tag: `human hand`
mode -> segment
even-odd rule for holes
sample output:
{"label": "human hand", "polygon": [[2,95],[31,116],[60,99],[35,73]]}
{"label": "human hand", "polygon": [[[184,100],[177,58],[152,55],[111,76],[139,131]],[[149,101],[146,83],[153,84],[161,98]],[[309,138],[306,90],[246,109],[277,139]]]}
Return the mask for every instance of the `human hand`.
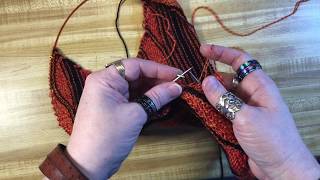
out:
{"label": "human hand", "polygon": [[144,94],[152,99],[158,109],[180,95],[183,89],[180,86],[172,81],[180,71],[178,69],[146,60],[132,59],[122,60],[125,67],[126,80],[120,76],[115,67],[111,66],[103,70],[91,74],[87,77],[84,89],[81,98],[74,123],[73,130],[67,149],[74,162],[85,175],[91,179],[105,179],[111,176],[118,170],[122,162],[131,151],[139,135],[141,130],[147,119],[147,114],[139,104],[135,103],[129,102],[129,89],[136,92],[142,89],[150,89]]}
{"label": "human hand", "polygon": [[[319,165],[314,158],[303,142],[298,132],[292,117],[275,84],[262,70],[256,70],[243,79],[236,89],[232,87],[232,75],[224,75],[224,82],[228,91],[232,91],[245,102],[240,111],[236,113],[236,118],[232,121],[234,133],[241,146],[249,157],[249,166],[256,177],[260,179],[315,179],[320,178],[320,169]],[[252,59],[249,54],[234,49],[213,45],[202,45],[200,50],[205,57],[216,60],[231,66],[235,72],[244,62]],[[205,94],[210,103],[214,106],[218,103],[219,98],[227,91],[214,76],[209,76],[203,82],[202,86]]]}

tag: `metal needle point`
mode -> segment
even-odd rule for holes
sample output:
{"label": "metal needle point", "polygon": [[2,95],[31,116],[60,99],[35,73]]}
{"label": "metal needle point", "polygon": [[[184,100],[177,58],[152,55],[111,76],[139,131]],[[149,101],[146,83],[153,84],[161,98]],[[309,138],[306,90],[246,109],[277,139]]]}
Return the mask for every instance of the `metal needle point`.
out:
{"label": "metal needle point", "polygon": [[181,78],[185,78],[185,76],[184,75],[189,72],[192,68],[193,67],[190,68],[182,73],[183,74],[177,74],[177,77],[172,81],[174,82],[178,81],[177,80]]}

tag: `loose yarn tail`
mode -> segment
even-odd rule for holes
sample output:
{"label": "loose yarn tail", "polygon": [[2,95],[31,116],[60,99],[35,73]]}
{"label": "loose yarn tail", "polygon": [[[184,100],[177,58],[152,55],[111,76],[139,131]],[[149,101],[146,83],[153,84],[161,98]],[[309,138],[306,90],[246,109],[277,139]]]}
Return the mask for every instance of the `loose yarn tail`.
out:
{"label": "loose yarn tail", "polygon": [[284,20],[289,17],[295,14],[302,3],[307,2],[310,0],[300,0],[296,2],[294,7],[293,10],[289,14],[279,18],[273,21],[255,29],[245,33],[235,31],[226,26],[220,17],[219,17],[218,13],[209,7],[205,6],[200,6],[193,10],[191,22],[192,20],[192,25],[196,24],[195,23],[196,13],[200,10],[202,9],[207,11],[214,17],[221,27],[223,29],[227,32],[233,35],[238,36],[244,37],[245,36],[249,36],[259,31],[267,28],[279,22]]}

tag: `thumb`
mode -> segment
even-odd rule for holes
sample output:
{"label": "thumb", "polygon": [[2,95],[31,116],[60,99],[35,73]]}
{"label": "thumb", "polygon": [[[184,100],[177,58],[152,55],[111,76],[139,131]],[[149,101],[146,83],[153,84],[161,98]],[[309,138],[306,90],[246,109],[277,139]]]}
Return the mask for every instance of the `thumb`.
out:
{"label": "thumb", "polygon": [[181,95],[182,91],[182,87],[176,83],[174,82],[167,82],[155,86],[146,92],[145,95],[149,97],[154,103],[156,106],[158,111],[161,107],[162,107],[176,98]]}
{"label": "thumb", "polygon": [[210,103],[215,107],[217,103],[218,103],[220,98],[223,94],[227,92],[227,91],[223,86],[216,78],[212,76],[208,76],[207,79],[206,77],[202,83],[202,87],[205,94],[205,95]]}
{"label": "thumb", "polygon": [[[204,90],[205,95],[212,106],[213,105],[216,109],[216,106],[219,101],[221,96],[227,92],[227,91],[224,87],[216,78],[212,76],[207,76],[209,77],[205,78],[202,84],[203,92]],[[247,124],[250,120],[253,115],[256,114],[256,109],[251,106],[250,106],[245,103],[243,103],[239,112],[236,112],[236,115],[234,120],[232,120],[233,124]]]}

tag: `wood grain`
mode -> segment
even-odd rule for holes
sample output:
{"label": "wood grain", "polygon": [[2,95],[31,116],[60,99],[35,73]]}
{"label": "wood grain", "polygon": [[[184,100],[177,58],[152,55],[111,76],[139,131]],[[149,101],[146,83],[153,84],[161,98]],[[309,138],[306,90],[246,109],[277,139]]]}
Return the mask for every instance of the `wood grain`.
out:
{"label": "wood grain", "polygon": [[[48,68],[50,51],[57,32],[66,16],[81,1],[53,0],[0,0],[0,131],[0,179],[39,179],[43,177],[37,167],[51,149],[58,143],[67,143],[68,137],[62,129],[58,127],[48,96]],[[320,1],[312,0],[303,5],[296,15],[266,30],[261,31],[249,37],[236,37],[224,32],[207,12],[201,11],[196,19],[196,28],[201,42],[206,42],[245,49],[261,62],[266,72],[275,80],[291,110],[305,142],[314,154],[320,155],[320,37]],[[216,144],[205,130],[199,128],[184,127],[177,129],[155,128],[147,135],[140,137],[134,150],[113,179],[195,179],[219,176],[219,168]],[[85,67],[95,70],[101,69],[105,63],[124,57],[124,50],[114,28],[115,11],[118,2],[114,0],[92,0],[76,13],[67,26],[61,38],[60,45],[64,52]],[[191,17],[191,13],[194,8],[201,5],[206,5],[214,8],[229,27],[238,31],[245,32],[273,20],[290,12],[295,2],[291,0],[268,1],[264,0],[228,0],[222,1],[180,0],[187,17]],[[121,11],[121,30],[128,44],[131,56],[136,56],[142,34],[142,8],[139,0],[128,0]],[[230,72],[229,68],[219,65],[219,69]],[[227,174],[231,173],[226,169]]]}

